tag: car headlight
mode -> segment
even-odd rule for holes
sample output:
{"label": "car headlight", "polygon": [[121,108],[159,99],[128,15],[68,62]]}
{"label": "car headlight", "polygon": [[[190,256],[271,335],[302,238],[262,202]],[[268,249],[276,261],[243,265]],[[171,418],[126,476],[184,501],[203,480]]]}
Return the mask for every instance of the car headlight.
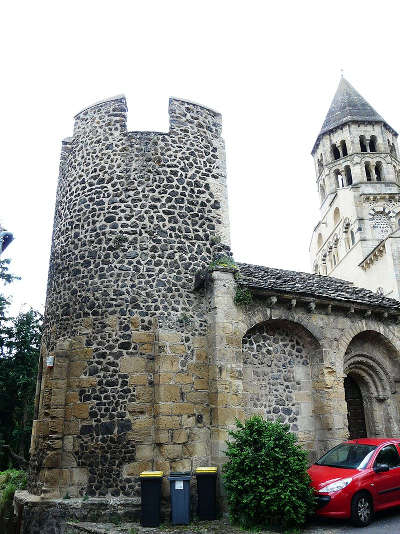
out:
{"label": "car headlight", "polygon": [[327,485],[317,491],[320,493],[329,493],[338,491],[343,489],[348,485],[349,485],[352,480],[352,476],[348,478],[342,479]]}

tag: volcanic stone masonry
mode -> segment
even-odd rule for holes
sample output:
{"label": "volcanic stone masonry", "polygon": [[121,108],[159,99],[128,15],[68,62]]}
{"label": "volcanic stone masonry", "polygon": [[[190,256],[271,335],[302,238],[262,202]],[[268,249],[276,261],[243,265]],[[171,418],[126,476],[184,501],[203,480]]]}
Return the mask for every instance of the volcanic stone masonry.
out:
{"label": "volcanic stone masonry", "polygon": [[[127,132],[125,98],[117,97],[89,107],[76,116],[74,135],[63,142],[54,224],[43,337],[36,396],[28,491],[16,493],[16,506],[23,518],[23,534],[63,534],[63,517],[84,517],[98,506],[99,516],[119,506],[137,515],[140,502],[139,473],[144,470],[184,471],[207,465],[222,466],[228,433],[236,421],[257,412],[269,419],[286,421],[309,453],[311,460],[348,435],[348,418],[353,418],[345,397],[344,376],[357,380],[366,405],[365,426],[368,435],[399,434],[400,381],[399,334],[400,303],[337,279],[234,262],[230,250],[224,145],[221,135],[221,115],[207,108],[177,99],[169,100],[170,132]],[[241,306],[240,291],[251,295]],[[168,497],[168,482],[164,479],[163,496]]]}
{"label": "volcanic stone masonry", "polygon": [[[77,495],[131,495],[137,492],[139,471],[155,467],[166,470],[168,460],[174,470],[190,469],[203,462],[207,456],[205,444],[210,415],[207,405],[208,371],[205,349],[207,330],[205,299],[193,290],[194,274],[210,263],[215,255],[224,250],[229,254],[229,232],[226,195],[224,145],[221,136],[221,116],[203,107],[178,100],[170,100],[170,133],[126,132],[126,99],[119,97],[86,109],[75,117],[74,137],[63,142],[50,265],[42,356],[43,372],[37,404],[37,419],[33,433],[30,489],[35,492]],[[55,368],[46,368],[46,357],[55,355]]]}

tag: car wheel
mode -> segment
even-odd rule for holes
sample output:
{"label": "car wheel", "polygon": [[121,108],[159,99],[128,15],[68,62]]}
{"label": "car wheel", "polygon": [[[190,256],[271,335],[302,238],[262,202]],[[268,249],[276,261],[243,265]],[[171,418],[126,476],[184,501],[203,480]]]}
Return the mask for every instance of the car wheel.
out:
{"label": "car wheel", "polygon": [[367,493],[363,492],[355,495],[352,500],[351,507],[351,520],[355,526],[364,527],[370,524],[373,519],[374,512],[373,508],[373,504],[371,496]]}

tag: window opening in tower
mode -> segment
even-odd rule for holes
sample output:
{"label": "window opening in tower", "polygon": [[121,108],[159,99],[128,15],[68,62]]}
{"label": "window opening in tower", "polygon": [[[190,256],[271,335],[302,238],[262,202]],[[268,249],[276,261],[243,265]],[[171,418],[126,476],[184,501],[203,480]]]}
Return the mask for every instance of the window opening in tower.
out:
{"label": "window opening in tower", "polygon": [[365,172],[367,180],[367,181],[371,181],[372,179],[370,166],[368,162],[366,163],[365,164]]}
{"label": "window opening in tower", "polygon": [[360,148],[361,152],[367,152],[367,148],[364,135],[359,137],[360,144]]}
{"label": "window opening in tower", "polygon": [[334,143],[332,146],[332,151],[333,157],[335,160],[340,159],[340,152],[336,145]]}

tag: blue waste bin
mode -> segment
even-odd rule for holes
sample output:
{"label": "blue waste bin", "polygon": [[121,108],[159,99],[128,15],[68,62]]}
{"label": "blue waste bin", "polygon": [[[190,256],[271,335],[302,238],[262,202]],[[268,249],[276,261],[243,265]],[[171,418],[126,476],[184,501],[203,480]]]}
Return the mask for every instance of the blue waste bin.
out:
{"label": "blue waste bin", "polygon": [[191,476],[190,472],[171,472],[168,478],[170,482],[171,512],[172,525],[187,525],[190,521],[190,484]]}

